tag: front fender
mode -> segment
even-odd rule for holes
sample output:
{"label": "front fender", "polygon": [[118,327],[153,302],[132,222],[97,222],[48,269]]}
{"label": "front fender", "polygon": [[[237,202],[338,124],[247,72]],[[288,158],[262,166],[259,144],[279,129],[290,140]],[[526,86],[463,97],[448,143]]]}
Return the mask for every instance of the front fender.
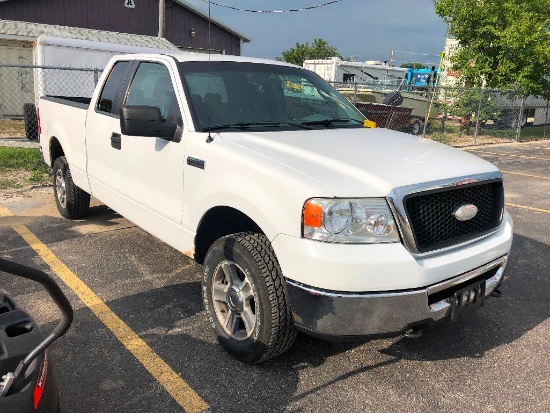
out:
{"label": "front fender", "polygon": [[278,233],[296,236],[301,236],[302,209],[306,200],[312,197],[334,197],[328,189],[312,179],[266,157],[227,142],[218,137],[211,143],[200,144],[196,147],[191,147],[186,153],[204,160],[204,169],[187,166],[184,173],[184,206],[182,218],[183,227],[195,232],[205,212],[217,206],[231,207],[250,217],[262,230],[269,240],[273,240]]}

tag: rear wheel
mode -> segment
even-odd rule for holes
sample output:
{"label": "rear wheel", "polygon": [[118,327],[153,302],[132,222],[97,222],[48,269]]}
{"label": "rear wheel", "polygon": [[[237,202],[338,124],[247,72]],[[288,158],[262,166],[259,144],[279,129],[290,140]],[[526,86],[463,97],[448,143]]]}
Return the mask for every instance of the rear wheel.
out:
{"label": "rear wheel", "polygon": [[65,157],[61,156],[55,160],[53,167],[53,186],[56,203],[58,211],[63,217],[71,219],[77,219],[81,218],[87,214],[89,210],[90,200],[90,195],[74,184],[69,167]]}
{"label": "rear wheel", "polygon": [[291,314],[287,291],[280,268],[271,245],[264,235],[255,233],[238,233],[221,238],[214,243],[207,253],[202,284],[202,296],[209,320],[221,345],[235,358],[248,363],[258,363],[277,356],[290,348],[296,336]]}
{"label": "rear wheel", "polygon": [[415,119],[408,127],[408,132],[411,134],[415,135],[419,135],[422,131],[422,127],[421,122],[417,119]]}

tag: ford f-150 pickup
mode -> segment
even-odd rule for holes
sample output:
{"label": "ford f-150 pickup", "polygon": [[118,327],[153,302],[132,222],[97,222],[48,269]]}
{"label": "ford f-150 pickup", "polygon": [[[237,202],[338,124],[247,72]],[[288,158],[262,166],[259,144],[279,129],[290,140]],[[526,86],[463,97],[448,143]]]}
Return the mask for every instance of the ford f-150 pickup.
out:
{"label": "ford f-150 pickup", "polygon": [[469,153],[439,143],[382,128],[372,128],[359,111],[315,73],[286,63],[249,58],[171,52],[164,54],[115,56],[108,64],[91,98],[44,97],[39,101],[40,145],[44,159],[53,169],[53,189],[58,210],[65,218],[80,219],[88,212],[91,195],[153,235],[203,265],[202,296],[208,318],[222,346],[236,358],[252,364],[280,355],[291,346],[298,331],[336,340],[400,334],[409,335],[446,317],[456,321],[481,306],[502,282],[512,239],[512,221],[505,208],[502,175],[495,166]]}

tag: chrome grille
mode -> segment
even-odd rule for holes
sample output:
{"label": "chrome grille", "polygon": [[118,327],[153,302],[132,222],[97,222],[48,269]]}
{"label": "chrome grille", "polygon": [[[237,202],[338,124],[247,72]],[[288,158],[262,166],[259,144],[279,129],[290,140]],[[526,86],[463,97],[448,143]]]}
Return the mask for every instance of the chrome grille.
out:
{"label": "chrome grille", "polygon": [[[501,222],[504,204],[504,197],[502,180],[498,180],[476,182],[471,184],[452,186],[407,195],[403,198],[403,202],[416,247],[417,252],[423,253],[447,247],[474,239],[490,232],[498,228]],[[473,204],[479,209],[475,217],[467,221],[460,221],[453,216],[453,212],[462,204]]]}

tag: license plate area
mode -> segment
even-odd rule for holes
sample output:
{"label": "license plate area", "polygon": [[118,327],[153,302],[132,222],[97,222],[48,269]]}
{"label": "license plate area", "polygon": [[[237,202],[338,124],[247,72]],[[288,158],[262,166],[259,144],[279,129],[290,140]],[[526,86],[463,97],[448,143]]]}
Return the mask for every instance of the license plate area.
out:
{"label": "license plate area", "polygon": [[469,285],[455,292],[453,298],[451,309],[451,319],[453,322],[461,319],[466,315],[482,307],[484,303],[486,284],[485,279]]}

